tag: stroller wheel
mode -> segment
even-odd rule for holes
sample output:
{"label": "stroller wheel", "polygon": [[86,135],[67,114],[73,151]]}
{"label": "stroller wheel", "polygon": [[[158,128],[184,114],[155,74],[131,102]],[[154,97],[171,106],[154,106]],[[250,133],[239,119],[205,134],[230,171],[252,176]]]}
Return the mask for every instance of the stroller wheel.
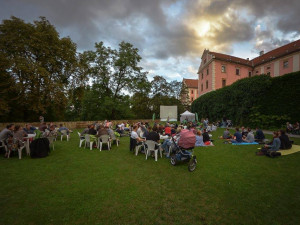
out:
{"label": "stroller wheel", "polygon": [[176,165],[177,159],[176,161],[176,156],[174,155],[173,154],[170,158],[170,162],[174,167]]}
{"label": "stroller wheel", "polygon": [[192,159],[189,163],[188,165],[188,169],[191,173],[192,172],[196,169],[196,165],[197,163],[196,159]]}

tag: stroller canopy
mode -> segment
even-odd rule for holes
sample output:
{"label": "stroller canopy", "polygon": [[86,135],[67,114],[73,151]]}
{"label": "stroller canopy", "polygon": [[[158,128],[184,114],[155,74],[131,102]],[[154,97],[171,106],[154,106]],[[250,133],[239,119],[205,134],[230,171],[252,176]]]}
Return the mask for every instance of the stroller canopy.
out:
{"label": "stroller canopy", "polygon": [[195,121],[195,114],[188,111],[183,112],[185,113],[179,114],[181,115],[180,120],[180,122],[185,121],[183,120],[190,121]]}

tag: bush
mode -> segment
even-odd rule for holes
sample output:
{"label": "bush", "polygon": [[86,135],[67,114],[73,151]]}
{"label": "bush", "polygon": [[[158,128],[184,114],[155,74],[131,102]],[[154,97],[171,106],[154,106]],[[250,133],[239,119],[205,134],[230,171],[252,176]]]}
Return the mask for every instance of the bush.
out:
{"label": "bush", "polygon": [[267,75],[256,76],[249,78],[245,78],[238,81],[229,86],[208,93],[195,100],[192,105],[192,112],[197,112],[200,118],[207,117],[214,121],[219,120],[224,117],[232,120],[236,124],[240,124],[253,127],[258,126],[265,128],[270,128],[281,127],[284,122],[289,121],[293,123],[299,120],[299,116],[300,106],[299,102],[300,96],[300,71],[279,77],[273,78]]}

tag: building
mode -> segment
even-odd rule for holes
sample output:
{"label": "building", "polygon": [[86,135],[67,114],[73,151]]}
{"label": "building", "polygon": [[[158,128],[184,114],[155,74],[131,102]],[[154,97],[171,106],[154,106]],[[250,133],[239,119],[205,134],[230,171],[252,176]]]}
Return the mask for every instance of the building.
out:
{"label": "building", "polygon": [[[188,94],[189,98],[189,102],[191,103],[196,99],[199,97],[198,86],[198,80],[196,79],[183,79],[183,84],[187,89]],[[186,98],[186,96],[183,96],[183,98]]]}
{"label": "building", "polygon": [[273,77],[280,76],[289,73],[299,71],[300,59],[300,40],[288,44],[266,53],[262,51],[259,56],[251,60],[247,59],[244,59],[228,55],[210,51],[205,49],[201,58],[201,63],[198,72],[198,84],[199,96],[211,91],[216,90],[225,86],[230,85],[236,81],[243,78],[250,77],[254,75],[267,74]]}

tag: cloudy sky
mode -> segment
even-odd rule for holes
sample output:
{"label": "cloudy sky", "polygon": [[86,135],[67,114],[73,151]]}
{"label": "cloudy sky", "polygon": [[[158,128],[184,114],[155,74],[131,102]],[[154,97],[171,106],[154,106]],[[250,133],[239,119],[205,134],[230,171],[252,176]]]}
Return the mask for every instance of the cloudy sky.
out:
{"label": "cloudy sky", "polygon": [[70,36],[73,41],[77,43],[79,51],[92,50],[95,42],[103,41],[106,45],[116,48],[119,43],[124,40],[139,48],[143,60],[141,65],[149,74],[149,79],[155,75],[161,75],[170,80],[186,78],[197,78],[197,71],[204,48],[211,50],[244,58],[255,58],[260,50],[268,51],[275,48],[300,38],[300,4],[299,0],[185,0],[43,0],[0,0],[0,20],[7,19],[11,16],[15,16],[30,22],[37,20],[39,16],[45,16],[57,29],[61,36]]}

